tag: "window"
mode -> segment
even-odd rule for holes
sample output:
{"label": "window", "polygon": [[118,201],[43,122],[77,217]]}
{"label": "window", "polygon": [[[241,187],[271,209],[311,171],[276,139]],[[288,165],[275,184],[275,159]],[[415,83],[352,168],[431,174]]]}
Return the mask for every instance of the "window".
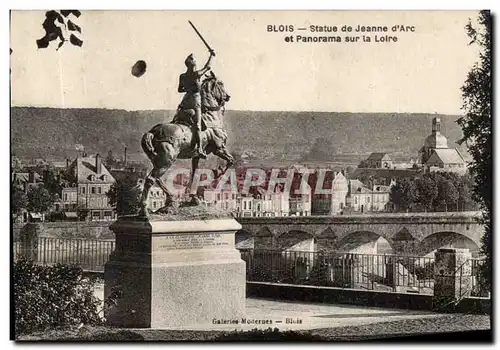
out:
{"label": "window", "polygon": [[156,208],[157,204],[157,202],[155,201],[153,201],[153,208]]}
{"label": "window", "polygon": [[102,194],[102,190],[101,187],[97,187],[97,190],[98,194]]}
{"label": "window", "polygon": [[91,189],[91,193],[93,194],[97,193],[95,191],[95,187],[92,186]]}
{"label": "window", "polygon": [[233,192],[232,197],[233,201],[235,198],[235,194]]}
{"label": "window", "polygon": [[219,200],[220,202],[221,198],[221,194],[219,194],[221,193],[217,194],[217,200]]}
{"label": "window", "polygon": [[357,204],[358,204],[358,198],[356,197],[354,197],[354,203]]}
{"label": "window", "polygon": [[249,207],[248,205],[249,209],[252,209],[252,202],[249,202]]}
{"label": "window", "polygon": [[82,187],[81,189],[81,193],[84,194],[85,194],[86,190],[85,192],[85,187]]}
{"label": "window", "polygon": [[64,195],[64,201],[68,201],[68,195],[66,192]]}
{"label": "window", "polygon": [[243,203],[243,209],[246,210],[247,208],[247,203],[245,200]]}
{"label": "window", "polygon": [[225,208],[227,211],[228,208],[228,204],[230,203],[226,202],[225,203]]}
{"label": "window", "polygon": [[370,197],[367,197],[367,202],[370,203]]}

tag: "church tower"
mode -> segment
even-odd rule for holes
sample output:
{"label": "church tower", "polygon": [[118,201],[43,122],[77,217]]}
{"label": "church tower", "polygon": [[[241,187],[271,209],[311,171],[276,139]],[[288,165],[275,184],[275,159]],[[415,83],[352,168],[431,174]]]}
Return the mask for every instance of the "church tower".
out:
{"label": "church tower", "polygon": [[419,150],[419,156],[421,164],[425,164],[435,149],[448,149],[447,140],[445,136],[441,134],[441,121],[439,117],[434,117],[432,121],[432,130],[430,135],[425,139],[423,147]]}

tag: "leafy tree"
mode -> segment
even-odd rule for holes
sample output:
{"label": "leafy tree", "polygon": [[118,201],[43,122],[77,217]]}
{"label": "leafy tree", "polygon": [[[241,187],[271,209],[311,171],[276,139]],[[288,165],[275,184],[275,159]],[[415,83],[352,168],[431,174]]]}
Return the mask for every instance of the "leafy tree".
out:
{"label": "leafy tree", "polygon": [[455,204],[459,198],[459,194],[452,181],[444,178],[443,178],[437,183],[438,191],[438,195],[435,200],[436,206],[439,205]]}
{"label": "leafy tree", "polygon": [[136,214],[140,206],[140,190],[137,184],[137,180],[133,177],[129,177],[118,180],[111,186],[110,190],[106,193],[109,199],[109,203],[114,207],[116,211],[119,216],[124,215]]}
{"label": "leafy tree", "polygon": [[432,209],[434,201],[438,195],[438,187],[435,181],[430,177],[425,175],[420,178],[416,181],[418,192],[418,203],[422,205],[427,209]]}
{"label": "leafy tree", "polygon": [[48,191],[50,194],[55,195],[60,195],[60,194],[62,190],[62,186],[61,181],[62,175],[59,170],[58,170],[53,167],[48,167],[48,168],[44,170],[44,177],[43,175],[44,186]]}
{"label": "leafy tree", "polygon": [[367,164],[366,160],[361,160],[359,164],[358,163],[358,168],[367,168],[368,166],[368,162]]}
{"label": "leafy tree", "polygon": [[43,186],[37,186],[35,187],[30,187],[27,192],[27,209],[31,212],[42,212],[40,213],[46,212],[50,209],[53,204],[55,200],[54,196]]}
{"label": "leafy tree", "polygon": [[456,121],[461,127],[464,136],[461,141],[466,143],[469,152],[473,159],[469,167],[469,171],[474,178],[473,193],[475,200],[480,203],[483,213],[482,220],[485,226],[485,233],[482,243],[482,250],[486,257],[483,273],[486,283],[491,283],[491,267],[492,263],[491,256],[491,236],[492,230],[491,219],[492,197],[492,110],[491,43],[492,19],[490,11],[484,10],[479,13],[478,25],[474,26],[470,21],[465,28],[467,33],[471,40],[470,44],[478,45],[480,49],[479,61],[472,67],[462,88],[463,108],[465,115]]}
{"label": "leafy tree", "polygon": [[415,181],[408,179],[403,179],[398,181],[395,185],[391,187],[391,190],[389,194],[390,201],[396,205],[400,209],[406,210],[411,208],[417,202],[418,198],[418,189]]}
{"label": "leafy tree", "polygon": [[27,198],[25,191],[20,188],[16,186],[12,186],[11,195],[11,203],[12,213],[15,217],[16,216],[20,214],[21,210],[27,208],[28,201]]}

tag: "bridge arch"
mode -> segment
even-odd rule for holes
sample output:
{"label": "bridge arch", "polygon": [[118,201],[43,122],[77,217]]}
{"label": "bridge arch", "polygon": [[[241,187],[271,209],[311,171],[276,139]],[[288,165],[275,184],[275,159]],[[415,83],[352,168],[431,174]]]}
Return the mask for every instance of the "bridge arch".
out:
{"label": "bridge arch", "polygon": [[357,230],[349,233],[343,236],[336,244],[336,250],[353,253],[374,254],[390,254],[394,252],[390,241],[380,234],[370,231]]}
{"label": "bridge arch", "polygon": [[290,230],[283,233],[276,237],[276,248],[283,250],[306,251],[315,251],[317,242],[314,234],[305,231],[299,230]]}
{"label": "bridge arch", "polygon": [[480,248],[478,244],[473,240],[467,236],[463,234],[457,232],[447,231],[439,231],[441,232],[436,232],[426,237],[419,243],[418,248],[418,254],[424,256],[431,255],[433,256],[436,250],[442,248],[454,248],[467,249],[471,252],[473,257],[479,257]]}
{"label": "bridge arch", "polygon": [[249,231],[242,229],[238,230],[235,234],[235,246],[236,248],[241,250],[252,249],[254,248],[254,235]]}

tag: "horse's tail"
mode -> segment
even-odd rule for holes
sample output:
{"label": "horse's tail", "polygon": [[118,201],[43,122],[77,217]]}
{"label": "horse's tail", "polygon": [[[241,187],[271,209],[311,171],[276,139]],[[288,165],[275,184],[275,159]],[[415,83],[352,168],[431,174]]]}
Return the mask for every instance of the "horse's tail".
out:
{"label": "horse's tail", "polygon": [[156,156],[156,152],[152,142],[154,135],[150,132],[148,132],[143,135],[141,143],[142,148],[148,157],[151,159]]}

